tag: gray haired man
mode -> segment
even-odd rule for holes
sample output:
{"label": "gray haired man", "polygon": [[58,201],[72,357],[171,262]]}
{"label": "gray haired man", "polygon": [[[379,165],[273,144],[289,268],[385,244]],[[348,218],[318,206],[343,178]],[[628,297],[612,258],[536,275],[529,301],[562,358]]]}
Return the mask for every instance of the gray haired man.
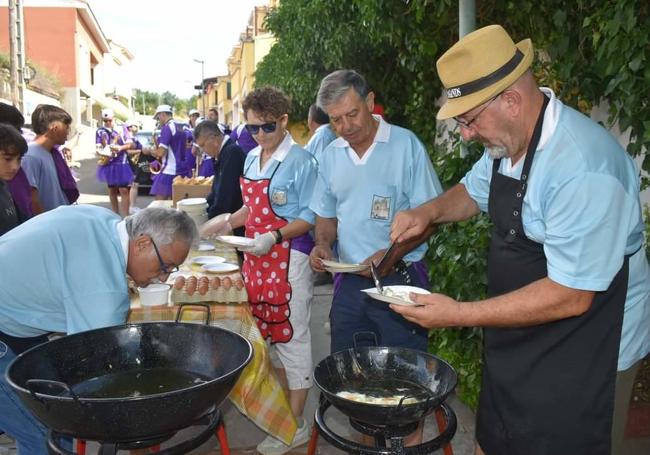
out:
{"label": "gray haired man", "polygon": [[[397,211],[416,206],[442,192],[441,186],[422,143],[411,131],[388,123],[378,116],[373,116],[374,96],[363,77],[351,69],[333,72],[322,80],[317,100],[318,104],[329,116],[332,125],[338,136],[319,156],[319,172],[310,207],[317,215],[315,231],[316,244],[310,255],[312,269],[323,272],[322,259],[331,259],[333,242],[338,241],[339,261],[351,264],[379,264],[379,272],[386,285],[412,284],[424,288],[429,286],[425,267],[422,261],[426,248],[423,236],[396,246],[387,258],[379,263],[389,245],[390,224]],[[335,352],[353,347],[353,334],[360,332],[373,332],[380,345],[427,350],[427,331],[397,315],[384,305],[378,305],[361,290],[375,286],[367,270],[357,274],[347,273],[339,275],[335,282],[335,293],[330,314],[331,330],[331,351]],[[421,428],[407,441],[414,444],[421,438]]]}
{"label": "gray haired man", "polygon": [[70,334],[125,323],[129,307],[127,275],[141,288],[158,279],[164,281],[184,260],[198,236],[195,224],[185,213],[169,209],[148,208],[122,220],[108,209],[92,206],[63,206],[31,219],[0,238],[0,376],[0,429],[16,440],[19,453],[34,455],[47,454],[45,429],[22,405],[6,383],[5,372],[12,360],[24,350],[46,341],[51,332]]}

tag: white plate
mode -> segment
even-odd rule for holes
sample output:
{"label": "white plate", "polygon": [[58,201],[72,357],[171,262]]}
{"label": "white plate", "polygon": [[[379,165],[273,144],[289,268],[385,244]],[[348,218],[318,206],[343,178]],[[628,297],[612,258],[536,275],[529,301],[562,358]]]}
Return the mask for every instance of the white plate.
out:
{"label": "white plate", "polygon": [[239,267],[236,265],[228,263],[214,263],[210,264],[202,265],[201,269],[206,272],[211,273],[228,273],[233,272],[239,270]]}
{"label": "white plate", "polygon": [[354,273],[358,272],[363,271],[369,268],[369,265],[361,264],[356,264],[342,263],[334,261],[327,260],[321,259],[324,268],[328,271],[334,273]]}
{"label": "white plate", "polygon": [[231,246],[238,247],[251,247],[254,243],[254,239],[246,237],[227,235],[221,235],[216,237],[216,239]]}
{"label": "white plate", "polygon": [[185,206],[190,206],[207,204],[207,200],[204,198],[186,198],[188,199],[183,199],[177,202],[177,206],[179,204]]}
{"label": "white plate", "polygon": [[203,251],[203,252],[207,251],[211,251],[215,250],[215,246],[212,244],[208,242],[200,242],[196,248],[197,251]]}
{"label": "white plate", "polygon": [[[404,285],[393,285],[391,286],[383,286],[383,290],[384,294],[379,294],[375,287],[362,290],[362,292],[368,294],[371,298],[385,302],[408,306],[418,305],[408,298],[408,294],[411,292],[419,294],[431,294],[430,291],[417,287]],[[385,295],[387,291],[390,292],[397,293],[401,296]]]}
{"label": "white plate", "polygon": [[222,263],[226,261],[225,258],[218,256],[197,256],[191,259],[192,264],[204,265],[209,264],[215,264]]}

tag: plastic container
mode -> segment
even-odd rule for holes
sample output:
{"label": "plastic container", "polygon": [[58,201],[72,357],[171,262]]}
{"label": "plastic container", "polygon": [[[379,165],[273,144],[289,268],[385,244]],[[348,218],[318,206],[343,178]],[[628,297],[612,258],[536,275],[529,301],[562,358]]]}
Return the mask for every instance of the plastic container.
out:
{"label": "plastic container", "polygon": [[155,283],[143,288],[138,286],[138,290],[140,297],[140,304],[143,306],[158,306],[167,305],[169,293],[171,286],[167,284]]}
{"label": "plastic container", "polygon": [[180,210],[188,214],[195,223],[198,229],[202,224],[208,221],[208,217],[207,212],[208,204],[206,198],[189,198],[178,201],[177,206],[178,210]]}

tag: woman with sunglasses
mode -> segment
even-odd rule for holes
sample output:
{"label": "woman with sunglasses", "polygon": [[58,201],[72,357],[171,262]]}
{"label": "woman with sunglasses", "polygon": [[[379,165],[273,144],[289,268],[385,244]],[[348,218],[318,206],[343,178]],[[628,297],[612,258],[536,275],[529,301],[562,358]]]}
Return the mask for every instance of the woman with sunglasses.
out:
{"label": "woman with sunglasses", "polygon": [[245,226],[247,237],[255,239],[252,246],[244,250],[243,273],[251,307],[262,335],[270,340],[282,365],[278,370],[281,379],[286,378],[291,408],[298,421],[299,426],[292,444],[288,446],[269,435],[256,449],[264,455],[279,455],[309,440],[309,427],[302,418],[307,393],[312,384],[311,334],[309,329],[310,307],[313,291],[313,273],[309,264],[309,254],[313,245],[309,232],[315,220],[315,216],[308,206],[317,176],[317,163],[309,153],[294,143],[287,129],[290,100],[282,91],[270,86],[252,91],[243,102],[246,127],[259,145],[248,153],[244,166],[244,174],[240,180],[244,205],[235,214],[217,217],[202,229],[203,235]]}

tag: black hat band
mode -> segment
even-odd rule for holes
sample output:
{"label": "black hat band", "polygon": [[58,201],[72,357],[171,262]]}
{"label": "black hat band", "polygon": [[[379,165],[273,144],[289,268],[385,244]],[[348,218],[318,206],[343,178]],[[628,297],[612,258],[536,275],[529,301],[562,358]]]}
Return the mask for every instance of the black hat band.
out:
{"label": "black hat band", "polygon": [[519,64],[524,59],[524,55],[518,48],[514,56],[500,68],[488,75],[465,84],[447,89],[447,99],[453,99],[472,94],[486,88],[510,74]]}

